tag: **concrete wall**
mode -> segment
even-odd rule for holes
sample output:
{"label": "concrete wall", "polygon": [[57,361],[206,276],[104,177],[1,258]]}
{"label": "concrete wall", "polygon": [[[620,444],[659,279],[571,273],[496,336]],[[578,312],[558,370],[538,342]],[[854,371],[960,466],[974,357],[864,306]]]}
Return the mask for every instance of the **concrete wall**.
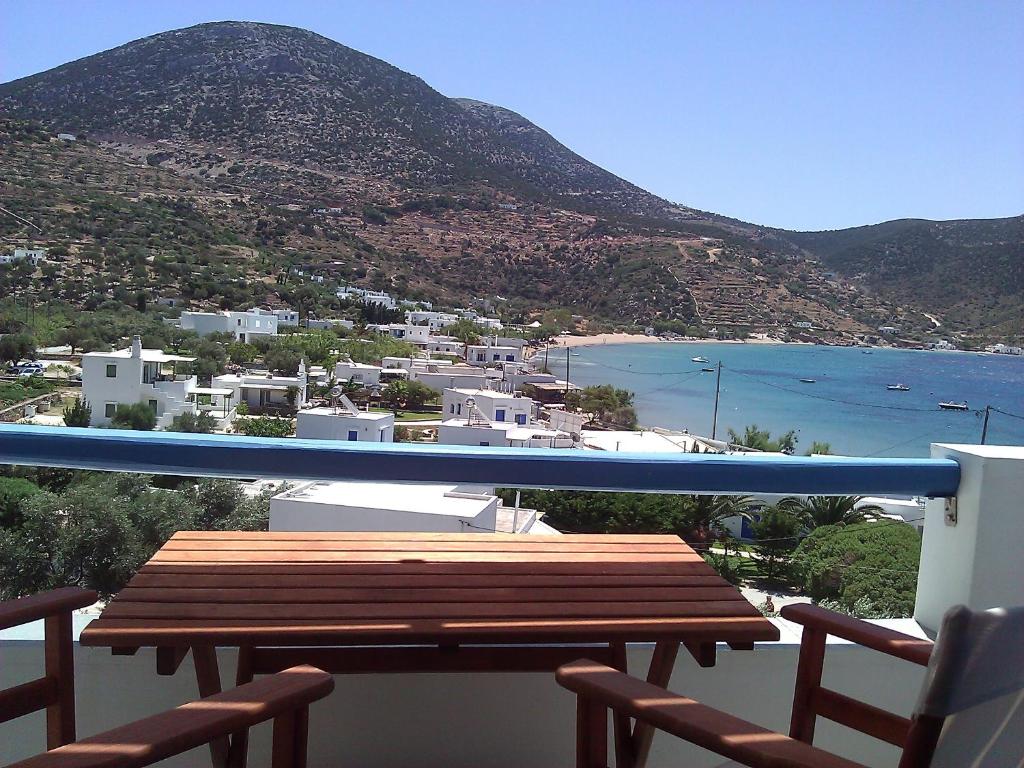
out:
{"label": "concrete wall", "polygon": [[389,443],[394,441],[394,414],[369,414],[354,416],[343,412],[338,414],[301,411],[297,414],[296,427],[296,437],[307,439],[349,440],[349,431],[356,431],[360,442],[385,442]]}
{"label": "concrete wall", "polygon": [[315,503],[285,496],[274,497],[271,501],[269,529],[276,531],[374,531],[449,533],[472,532],[468,525],[493,531],[495,527],[498,500],[494,498],[474,516],[466,516],[385,509],[367,506]]}
{"label": "concrete wall", "polygon": [[[357,765],[367,768],[427,768],[467,764],[483,768],[563,768],[574,763],[575,699],[555,683],[552,674],[444,674],[360,675],[336,678],[336,691],[311,708],[309,768]],[[681,651],[670,688],[772,729],[787,730],[797,655],[797,635],[783,621],[783,642],[761,645],[751,653],[719,648],[719,663],[712,669],[700,669],[686,653]],[[198,696],[190,654],[174,677],[156,676],[154,651],[145,648],[133,657],[112,657],[107,649],[76,649],[80,736],[86,736],[172,707]],[[922,668],[844,643],[829,646],[824,683],[841,691],[903,714],[910,713],[923,673]],[[898,758],[896,749],[821,719],[815,744],[877,768],[895,768]],[[38,752],[44,748],[44,716],[36,714],[0,726],[0,764]],[[42,673],[42,643],[0,643],[0,685],[28,679]],[[653,768],[711,768],[723,760],[663,734],[656,735],[650,763]],[[269,765],[269,728],[263,727],[254,733],[249,765],[259,768]],[[629,669],[643,675],[649,662],[651,646],[640,645],[629,647]],[[209,753],[199,749],[187,757],[166,762],[167,767],[208,765]],[[221,670],[225,687],[233,680],[236,653],[221,649]]]}
{"label": "concrete wall", "polygon": [[930,499],[926,505],[915,617],[926,629],[937,630],[943,614],[949,607],[961,603],[976,609],[1024,604],[1024,581],[1019,564],[1024,547],[1024,525],[1022,521],[1022,500],[1024,496],[1024,447],[950,445],[932,444],[932,457],[952,458],[961,465],[961,482],[956,501],[956,524],[947,523],[945,499]]}

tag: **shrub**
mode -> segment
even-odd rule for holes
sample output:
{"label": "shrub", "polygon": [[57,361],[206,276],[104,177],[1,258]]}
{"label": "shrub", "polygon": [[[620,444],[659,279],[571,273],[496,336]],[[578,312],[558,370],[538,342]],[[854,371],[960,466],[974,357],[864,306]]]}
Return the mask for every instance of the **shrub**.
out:
{"label": "shrub", "polygon": [[216,425],[216,421],[210,414],[204,413],[198,414],[191,412],[186,412],[174,417],[168,431],[191,433],[212,433]]}
{"label": "shrub", "polygon": [[71,427],[89,427],[91,420],[91,408],[83,398],[77,398],[74,403],[68,406],[63,409],[63,419],[66,426]]}
{"label": "shrub", "polygon": [[118,404],[111,420],[111,424],[114,428],[148,431],[155,429],[157,418],[155,412],[147,403],[141,403],[131,404]]}
{"label": "shrub", "polygon": [[914,528],[904,523],[887,520],[842,526],[823,526],[811,533],[796,549],[792,562],[805,592],[815,600],[826,601],[856,615],[904,617],[912,615],[916,591],[921,542],[920,536]]}
{"label": "shrub", "polygon": [[294,432],[294,426],[292,420],[269,417],[264,416],[239,420],[236,424],[236,429],[247,436],[264,437],[288,437]]}

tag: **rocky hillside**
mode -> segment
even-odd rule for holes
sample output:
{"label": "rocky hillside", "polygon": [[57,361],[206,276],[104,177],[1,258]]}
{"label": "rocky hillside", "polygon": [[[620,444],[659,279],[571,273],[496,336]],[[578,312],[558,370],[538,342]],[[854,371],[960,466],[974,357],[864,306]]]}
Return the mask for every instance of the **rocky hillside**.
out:
{"label": "rocky hillside", "polygon": [[648,215],[674,212],[671,204],[583,160],[523,119],[531,134],[545,137],[542,157],[531,153],[539,144],[509,133],[490,113],[447,98],[417,78],[386,63],[306,30],[256,23],[228,22],[206,24],[152,36],[0,87],[0,110],[65,130],[99,137],[185,140],[318,169],[386,179],[419,189],[483,184],[533,199],[556,199],[574,207],[582,194],[589,205],[607,211]]}

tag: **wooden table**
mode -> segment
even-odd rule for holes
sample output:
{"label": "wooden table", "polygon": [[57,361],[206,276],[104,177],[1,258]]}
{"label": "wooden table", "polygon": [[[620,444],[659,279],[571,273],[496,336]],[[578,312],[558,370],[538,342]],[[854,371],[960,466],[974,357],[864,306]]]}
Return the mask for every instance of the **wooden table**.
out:
{"label": "wooden table", "polygon": [[[715,642],[750,650],[755,641],[778,640],[778,630],[678,537],[665,535],[559,535],[273,532],[179,532],[150,560],[81,635],[82,645],[111,647],[114,653],[132,654],[140,647],[156,647],[159,674],[173,674],[191,647],[202,697],[220,692],[216,647],[239,647],[238,683],[304,662],[335,674],[446,671],[549,671],[583,656],[626,670],[626,642],[656,642],[647,680],[667,686],[680,643],[705,667],[715,664]],[[652,732],[621,719],[615,723],[617,764],[643,766]],[[212,744],[215,765],[244,764],[245,734],[239,734],[229,743]]]}

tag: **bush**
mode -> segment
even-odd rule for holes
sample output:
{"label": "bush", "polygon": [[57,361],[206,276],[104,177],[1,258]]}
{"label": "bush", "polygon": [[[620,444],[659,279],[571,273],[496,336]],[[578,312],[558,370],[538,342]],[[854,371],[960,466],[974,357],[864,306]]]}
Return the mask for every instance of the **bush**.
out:
{"label": "bush", "polygon": [[63,419],[66,426],[71,427],[89,427],[91,420],[91,409],[87,403],[83,398],[77,398],[74,403],[68,406],[63,409]]}
{"label": "bush", "polygon": [[131,404],[118,404],[114,415],[111,419],[111,425],[116,428],[144,431],[150,431],[155,428],[157,419],[155,412],[147,403],[139,403]]}
{"label": "bush", "polygon": [[248,436],[263,437],[288,437],[294,432],[294,425],[292,420],[269,417],[256,417],[239,420],[236,424],[236,430]]}
{"label": "bush", "polygon": [[212,433],[216,425],[216,420],[210,415],[206,413],[197,414],[192,412],[186,412],[174,417],[168,431],[188,433]]}
{"label": "bush", "polygon": [[802,526],[800,519],[784,509],[777,507],[768,507],[763,512],[759,520],[753,524],[752,528],[756,540],[755,549],[763,565],[766,578],[771,580],[780,577],[788,564],[788,557],[797,545],[798,539]]}
{"label": "bush", "polygon": [[843,526],[823,526],[811,533],[797,548],[793,557],[793,565],[805,592],[814,599],[822,602],[831,601],[832,605],[848,612],[875,617],[906,617],[912,615],[915,601],[921,542],[920,536],[914,528],[904,523],[887,520]]}

